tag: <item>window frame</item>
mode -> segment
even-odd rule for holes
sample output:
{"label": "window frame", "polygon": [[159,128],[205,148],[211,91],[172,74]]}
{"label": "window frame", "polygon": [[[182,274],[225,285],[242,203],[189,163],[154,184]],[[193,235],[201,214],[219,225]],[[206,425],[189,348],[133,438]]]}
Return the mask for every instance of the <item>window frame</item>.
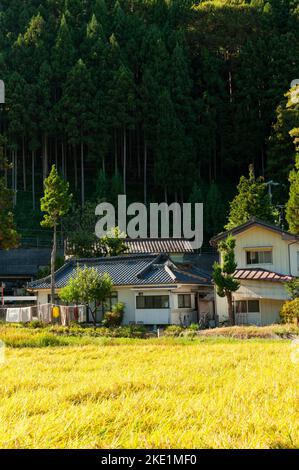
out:
{"label": "window frame", "polygon": [[[183,294],[182,292],[181,294],[177,294],[178,298],[178,308],[192,308],[191,293]],[[182,299],[183,300],[182,305],[180,305],[180,299]],[[186,305],[186,298],[190,299],[189,300]]]}
{"label": "window frame", "polygon": [[[243,299],[239,300],[236,300],[234,303],[234,310],[235,314],[246,314],[257,313],[261,313],[261,310],[260,299]],[[258,310],[249,310],[249,303],[251,303],[252,302],[257,302],[258,304]],[[240,311],[239,308],[236,306],[239,304],[241,308]],[[244,311],[244,306],[246,307]]]}
{"label": "window frame", "polygon": [[[267,264],[269,265],[273,264],[273,252],[272,248],[270,249],[263,249],[254,248],[250,249],[246,249],[245,253],[246,259],[246,264],[247,266],[258,265]],[[270,253],[270,261],[265,261],[265,253]],[[253,255],[254,253],[254,257],[253,259]]]}
{"label": "window frame", "polygon": [[[166,295],[137,295],[136,298],[135,305],[136,309],[141,310],[151,310],[158,309],[158,310],[165,309],[163,310],[171,308],[170,307],[170,303],[169,294],[164,294]],[[143,299],[143,305],[138,305],[138,299]],[[165,300],[167,306],[164,306],[163,303]],[[161,299],[160,306],[158,300],[158,299]],[[166,300],[167,297],[167,302]]]}

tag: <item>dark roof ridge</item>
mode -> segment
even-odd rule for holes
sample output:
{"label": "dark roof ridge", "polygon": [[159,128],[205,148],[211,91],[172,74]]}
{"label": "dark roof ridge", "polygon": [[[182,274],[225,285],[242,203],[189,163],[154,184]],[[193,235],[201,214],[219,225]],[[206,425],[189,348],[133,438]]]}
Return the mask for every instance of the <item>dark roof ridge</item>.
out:
{"label": "dark roof ridge", "polygon": [[299,238],[296,234],[289,232],[274,224],[272,224],[256,217],[252,217],[252,218],[242,224],[239,225],[223,232],[221,232],[210,239],[210,244],[213,245],[217,244],[217,241],[222,239],[224,238],[231,233],[233,234],[235,233],[239,233],[241,232],[252,225],[256,224],[265,227],[269,229],[289,236],[299,240]]}
{"label": "dark roof ridge", "polygon": [[89,258],[72,258],[72,261],[76,263],[92,262],[109,261],[122,260],[126,260],[138,258],[150,258],[157,257],[158,254],[148,253],[138,253],[126,254],[124,253],[123,255],[111,256],[101,256]]}
{"label": "dark roof ridge", "polygon": [[141,278],[143,274],[149,270],[152,266],[164,258],[165,259],[169,259],[168,255],[164,254],[166,253],[161,253],[154,257],[154,259],[146,266],[139,271],[136,275],[137,278]]}
{"label": "dark roof ridge", "polygon": [[124,241],[132,241],[132,242],[136,241],[149,240],[158,241],[173,240],[192,241],[194,240],[183,237],[140,237],[132,238],[126,237],[128,238],[124,238]]}

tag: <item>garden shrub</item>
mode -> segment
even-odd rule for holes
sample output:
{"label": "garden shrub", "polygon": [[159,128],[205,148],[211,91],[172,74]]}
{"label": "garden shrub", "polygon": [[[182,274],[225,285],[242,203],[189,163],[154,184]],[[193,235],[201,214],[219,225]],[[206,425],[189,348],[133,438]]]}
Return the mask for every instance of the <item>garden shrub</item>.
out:
{"label": "garden shrub", "polygon": [[200,325],[197,323],[192,323],[188,328],[189,330],[198,331],[200,329]]}
{"label": "garden shrub", "polygon": [[124,308],[124,304],[120,302],[119,302],[112,307],[111,311],[105,312],[104,317],[102,324],[107,327],[116,327],[121,325],[123,318]]}
{"label": "garden shrub", "polygon": [[165,336],[169,336],[176,337],[183,336],[185,329],[184,327],[177,325],[171,325],[167,327],[166,327],[164,331]]}
{"label": "garden shrub", "polygon": [[280,313],[280,315],[284,322],[289,323],[296,322],[298,326],[299,324],[299,299],[298,297],[293,300],[285,302],[282,307]]}
{"label": "garden shrub", "polygon": [[35,329],[38,328],[43,328],[47,325],[46,324],[38,320],[32,320],[32,321],[22,324],[22,326],[31,328]]}

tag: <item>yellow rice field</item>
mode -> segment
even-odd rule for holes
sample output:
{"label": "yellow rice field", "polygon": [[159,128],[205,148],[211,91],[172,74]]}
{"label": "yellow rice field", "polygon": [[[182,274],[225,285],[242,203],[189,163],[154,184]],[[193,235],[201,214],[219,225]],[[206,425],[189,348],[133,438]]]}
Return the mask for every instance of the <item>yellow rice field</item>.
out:
{"label": "yellow rice field", "polygon": [[299,447],[299,394],[298,363],[291,359],[291,346],[289,341],[245,340],[184,343],[176,340],[162,341],[152,339],[108,344],[59,347],[6,349],[6,360],[0,367],[0,448],[295,448]]}

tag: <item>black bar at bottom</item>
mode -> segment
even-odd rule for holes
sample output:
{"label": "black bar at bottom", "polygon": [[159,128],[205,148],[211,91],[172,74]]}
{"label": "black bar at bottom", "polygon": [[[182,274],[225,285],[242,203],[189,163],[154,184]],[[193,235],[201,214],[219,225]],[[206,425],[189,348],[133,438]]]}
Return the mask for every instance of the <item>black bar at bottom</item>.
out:
{"label": "black bar at bottom", "polygon": [[39,466],[44,464],[53,466],[57,464],[76,467],[82,465],[85,469],[87,464],[92,464],[99,468],[105,468],[117,465],[122,467],[135,469],[144,467],[144,465],[153,466],[168,466],[170,465],[179,467],[183,466],[205,468],[205,465],[213,463],[222,464],[228,464],[231,466],[236,466],[242,463],[251,464],[269,464],[271,462],[285,466],[291,464],[298,464],[299,460],[299,450],[294,449],[252,450],[218,450],[166,449],[158,449],[144,450],[139,449],[123,450],[119,449],[113,450],[105,449],[93,450],[67,450],[63,449],[53,450],[35,450],[31,449],[17,450],[6,450],[0,450],[0,463],[2,468],[2,464],[22,464],[22,466],[30,464],[31,468],[37,465]]}

